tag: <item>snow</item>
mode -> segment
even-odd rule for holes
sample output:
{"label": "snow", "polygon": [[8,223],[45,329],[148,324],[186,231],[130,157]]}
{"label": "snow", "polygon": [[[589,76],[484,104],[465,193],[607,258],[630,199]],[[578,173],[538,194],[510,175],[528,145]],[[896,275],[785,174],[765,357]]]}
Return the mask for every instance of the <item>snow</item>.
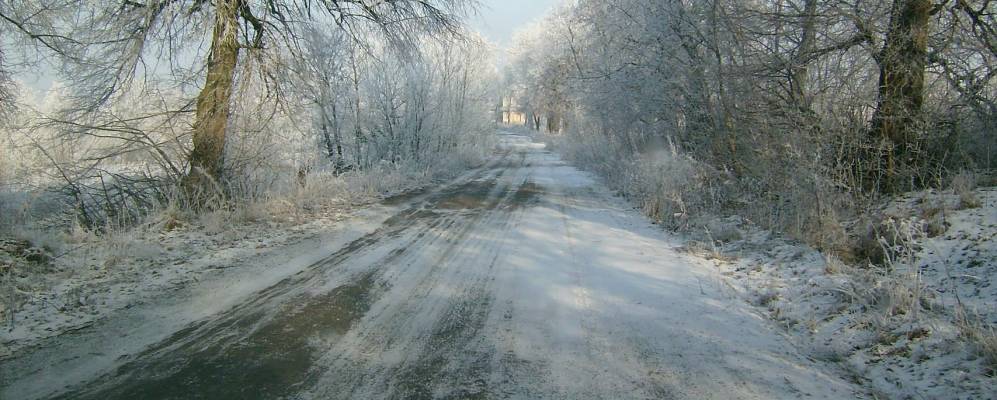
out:
{"label": "snow", "polygon": [[[280,238],[262,239],[269,249],[258,249],[259,233],[228,234],[238,245],[226,247],[191,232],[176,240],[204,250],[203,257],[158,269],[163,276],[136,287],[150,295],[130,297],[142,301],[94,322],[93,329],[52,338],[0,367],[4,397],[28,398],[47,395],[97,378],[96,397],[105,383],[127,396],[131,388],[157,388],[162,396],[185,390],[206,394],[245,392],[313,398],[346,397],[467,397],[489,395],[516,398],[668,397],[693,398],[853,397],[862,390],[835,376],[835,371],[804,357],[767,321],[730,291],[717,271],[696,267],[695,257],[678,251],[679,241],[659,230],[587,174],[572,168],[529,138],[508,134],[491,163],[439,188],[395,206],[385,206],[316,227],[287,230]],[[238,387],[225,386],[226,378],[148,385],[142,382],[162,382],[162,367],[181,377],[189,364],[245,376],[253,371],[223,369],[226,364],[282,369],[281,379],[306,379],[304,386],[286,386],[285,381],[253,381]],[[280,342],[306,344],[294,352],[312,360],[308,370],[280,361],[292,356],[267,332],[280,332]],[[243,365],[235,348],[255,348],[253,362]],[[179,243],[164,241],[164,252],[187,252]],[[131,367],[126,375],[104,374],[125,363]],[[186,286],[163,284],[177,278],[189,279]],[[29,375],[37,366],[45,366],[43,376]]]}
{"label": "snow", "polygon": [[[783,327],[784,332],[812,358],[839,364],[856,380],[869,387],[876,396],[884,398],[931,398],[974,399],[993,398],[996,392],[993,366],[981,354],[981,347],[967,337],[957,315],[960,301],[984,334],[997,323],[997,288],[992,285],[997,266],[997,245],[993,239],[997,230],[997,188],[981,188],[973,192],[981,207],[967,208],[960,205],[959,196],[952,193],[930,191],[908,194],[882,207],[883,219],[914,228],[911,257],[898,259],[892,270],[874,266],[849,266],[809,247],[756,228],[737,217],[714,220],[712,224],[738,230],[744,238],[712,245],[695,239],[686,244],[687,252],[700,255],[704,267],[715,268],[724,275],[735,292]],[[897,314],[890,313],[892,297],[898,288],[919,290],[922,298],[920,311]],[[926,207],[943,214],[945,231],[932,237],[924,233]]]}
{"label": "snow", "polygon": [[[239,232],[212,236],[197,232],[164,236],[162,247],[148,251],[175,255],[180,264],[158,266],[161,276],[120,283],[138,293],[118,296],[131,304],[94,319],[90,329],[33,341],[0,366],[2,397],[31,398],[62,392],[81,398],[169,397],[189,393],[250,393],[263,397],[332,398],[444,397],[563,398],[865,398],[989,398],[993,392],[993,379],[984,375],[984,362],[950,318],[944,293],[931,298],[941,306],[919,316],[887,315],[869,298],[880,298],[908,275],[885,276],[842,264],[806,247],[757,229],[736,217],[713,222],[716,231],[726,230],[724,243],[694,242],[662,231],[588,173],[579,171],[527,137],[507,133],[490,163],[440,187],[388,204],[296,227],[258,225]],[[980,190],[983,207],[952,211],[946,233],[922,240],[917,257],[924,265],[921,278],[927,291],[955,290],[979,315],[992,316],[988,269],[993,265],[992,235],[978,226],[993,226],[994,191]],[[240,381],[258,370],[282,372],[272,380]],[[195,368],[209,368],[208,379],[169,381],[202,372]],[[941,256],[951,265],[945,272],[929,260]],[[179,256],[192,251],[181,243],[199,249],[198,257]],[[286,363],[287,357],[309,361],[305,365]],[[77,393],[81,382],[94,382]]]}
{"label": "snow", "polygon": [[[324,351],[322,376],[304,398],[378,398],[414,395],[428,389],[433,397],[468,397],[483,393],[510,398],[787,398],[808,395],[817,398],[853,397],[858,389],[796,353],[765,321],[723,287],[717,272],[693,267],[688,256],[675,251],[678,244],[617,198],[589,175],[564,164],[558,157],[523,136],[508,134],[504,144],[526,157],[496,179],[498,188],[537,187],[542,191],[530,205],[508,204],[509,213],[488,213],[467,231],[461,227],[438,233],[462,245],[456,248],[412,243],[422,255],[395,268],[398,274],[364,318],[331,348]],[[410,387],[402,378],[412,370],[436,365],[437,370],[415,378],[431,383],[430,388]],[[433,339],[448,321],[454,324],[442,348]],[[458,315],[450,314],[454,298],[464,298],[468,304]],[[499,189],[497,209],[507,208],[501,197],[516,190]],[[480,315],[477,307],[489,307],[486,317]]]}
{"label": "snow", "polygon": [[[262,290],[310,266],[354,240],[368,234],[397,212],[398,205],[390,205],[392,197],[418,191],[432,175],[384,181],[378,187],[392,189],[383,193],[349,192],[325,199],[290,217],[277,213],[265,217],[233,220],[232,216],[206,215],[188,226],[166,229],[161,221],[125,231],[100,236],[77,232],[66,237],[44,232],[31,232],[33,243],[53,243],[55,258],[39,269],[19,271],[18,284],[31,289],[17,309],[13,324],[7,324],[7,313],[0,334],[0,361],[8,362],[19,356],[28,358],[30,363],[46,364],[51,373],[43,380],[23,380],[9,386],[29,370],[0,371],[0,388],[30,393],[45,393],[59,387],[91,379],[120,362],[121,358],[138,352],[193,323],[231,308]],[[103,348],[100,354],[66,361],[63,353],[76,353],[81,348]],[[377,200],[389,198],[382,206]]]}
{"label": "snow", "polygon": [[[335,215],[302,225],[271,230],[248,226],[232,227],[241,233],[238,240],[232,241],[195,232],[186,232],[163,235],[160,239],[164,255],[151,262],[125,261],[121,266],[88,268],[88,274],[75,274],[46,293],[39,293],[18,315],[14,331],[2,331],[3,346],[9,354],[25,348],[52,347],[51,351],[44,351],[31,356],[43,360],[60,356],[58,352],[81,346],[92,346],[103,349],[99,356],[83,359],[78,362],[58,365],[42,380],[22,381],[5,389],[36,393],[94,377],[111,366],[121,357],[136,353],[193,322],[227,309],[253,294],[314,263],[335,249],[377,227],[379,221],[390,215],[388,210],[374,209],[353,216]],[[93,337],[63,339],[60,335],[99,326],[104,332]],[[84,301],[71,303],[76,296]],[[66,292],[74,293],[73,298],[67,298]],[[60,305],[63,311],[53,310]]]}

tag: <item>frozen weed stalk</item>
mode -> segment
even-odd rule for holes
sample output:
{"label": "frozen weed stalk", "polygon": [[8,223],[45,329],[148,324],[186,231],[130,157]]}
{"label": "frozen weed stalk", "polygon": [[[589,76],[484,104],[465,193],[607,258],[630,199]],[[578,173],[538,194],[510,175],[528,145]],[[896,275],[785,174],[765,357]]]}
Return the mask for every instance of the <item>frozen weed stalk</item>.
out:
{"label": "frozen weed stalk", "polygon": [[924,237],[923,222],[908,219],[904,220],[896,220],[890,217],[885,224],[887,234],[878,238],[885,254],[884,287],[889,316],[903,315],[910,321],[918,321],[924,287],[918,262],[917,255],[919,250],[918,239]]}

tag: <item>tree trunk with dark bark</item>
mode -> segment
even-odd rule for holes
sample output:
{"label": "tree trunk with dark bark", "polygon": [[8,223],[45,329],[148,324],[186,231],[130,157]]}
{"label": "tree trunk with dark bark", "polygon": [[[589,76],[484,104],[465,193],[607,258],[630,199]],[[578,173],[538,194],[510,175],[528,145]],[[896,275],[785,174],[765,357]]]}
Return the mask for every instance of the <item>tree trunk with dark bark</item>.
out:
{"label": "tree trunk with dark bark", "polygon": [[916,139],[916,131],[921,123],[921,111],[924,98],[924,75],[927,58],[927,44],[930,18],[934,6],[930,0],[894,0],[889,28],[884,46],[878,57],[880,69],[878,103],[871,123],[871,134],[883,144],[879,158],[880,175],[876,184],[880,190],[892,191],[897,189],[897,163],[910,156],[910,150]]}
{"label": "tree trunk with dark bark", "polygon": [[184,180],[183,185],[186,192],[202,199],[212,193],[220,193],[218,183],[223,177],[225,143],[235,71],[239,57],[238,28],[238,0],[215,0],[215,24],[212,36],[211,51],[208,58],[207,75],[205,84],[197,98],[195,119],[192,136],[193,150],[190,156],[190,170]]}
{"label": "tree trunk with dark bark", "polygon": [[817,0],[806,0],[803,13],[802,34],[801,41],[794,55],[789,73],[790,79],[790,92],[791,98],[803,113],[812,115],[811,100],[807,92],[807,82],[809,73],[808,60],[815,48],[816,34]]}
{"label": "tree trunk with dark bark", "polygon": [[555,133],[560,131],[560,119],[558,114],[553,112],[549,112],[547,118],[547,123],[546,129],[548,133]]}

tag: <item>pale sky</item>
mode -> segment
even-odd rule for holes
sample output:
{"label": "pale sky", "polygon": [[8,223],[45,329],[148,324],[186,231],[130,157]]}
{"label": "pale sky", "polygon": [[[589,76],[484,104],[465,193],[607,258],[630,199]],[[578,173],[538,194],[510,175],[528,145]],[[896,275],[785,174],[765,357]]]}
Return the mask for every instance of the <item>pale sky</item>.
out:
{"label": "pale sky", "polygon": [[554,6],[563,0],[481,0],[478,15],[470,19],[470,26],[480,32],[489,40],[502,48],[508,47],[511,43],[514,32],[545,16]]}
{"label": "pale sky", "polygon": [[[470,27],[478,31],[498,47],[497,62],[501,65],[505,58],[505,49],[511,45],[513,36],[516,31],[544,17],[547,13],[564,0],[480,0],[480,7],[477,15],[470,18],[468,22]],[[50,87],[54,76],[50,68],[44,66],[34,71],[23,71],[18,74],[18,78],[25,82],[28,86],[39,91],[40,96]]]}

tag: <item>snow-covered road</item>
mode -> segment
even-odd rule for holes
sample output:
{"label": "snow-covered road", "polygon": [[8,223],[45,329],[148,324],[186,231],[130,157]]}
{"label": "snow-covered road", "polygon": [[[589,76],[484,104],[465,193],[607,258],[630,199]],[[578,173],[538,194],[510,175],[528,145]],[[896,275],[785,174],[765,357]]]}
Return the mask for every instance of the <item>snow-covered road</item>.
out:
{"label": "snow-covered road", "polygon": [[[594,180],[526,137],[504,132],[501,148],[490,163],[437,190],[395,200],[399,211],[374,230],[314,264],[222,312],[197,321],[143,351],[122,358],[117,366],[84,384],[72,386],[58,396],[67,399],[249,398],[360,399],[403,398],[514,398],[613,399],[628,398],[689,399],[854,398],[857,389],[803,356],[769,323],[732,295],[715,271],[700,267],[675,250],[677,243]],[[44,369],[22,379],[46,380]]]}

